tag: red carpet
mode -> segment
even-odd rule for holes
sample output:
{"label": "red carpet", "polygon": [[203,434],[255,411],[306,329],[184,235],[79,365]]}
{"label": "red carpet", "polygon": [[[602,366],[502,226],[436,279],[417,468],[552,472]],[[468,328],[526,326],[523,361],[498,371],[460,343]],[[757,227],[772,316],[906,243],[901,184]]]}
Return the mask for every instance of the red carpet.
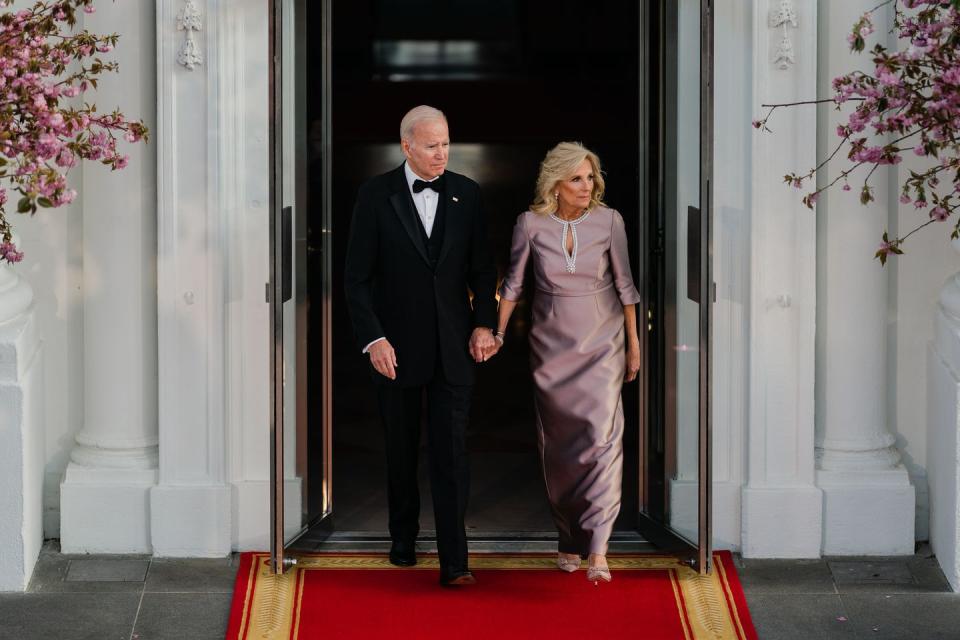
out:
{"label": "red carpet", "polygon": [[421,556],[417,568],[393,568],[382,554],[312,554],[299,557],[298,567],[279,578],[270,573],[267,553],[242,553],[233,599],[227,638],[231,640],[388,638],[399,640],[455,637],[464,640],[603,638],[757,640],[729,551],[716,553],[713,573],[703,577],[670,557],[648,555],[608,556],[614,582],[596,586],[586,581],[584,569],[569,575],[552,568],[553,555],[471,555],[471,565],[479,584],[454,590],[439,587],[436,556]]}

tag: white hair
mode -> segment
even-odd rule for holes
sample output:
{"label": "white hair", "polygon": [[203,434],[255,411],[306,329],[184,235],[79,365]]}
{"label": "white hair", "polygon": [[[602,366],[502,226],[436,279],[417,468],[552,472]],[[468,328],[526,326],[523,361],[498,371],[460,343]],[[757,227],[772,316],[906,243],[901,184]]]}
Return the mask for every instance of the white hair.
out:
{"label": "white hair", "polygon": [[446,117],[444,113],[438,109],[425,105],[420,105],[412,109],[405,114],[400,125],[400,135],[401,139],[413,143],[413,132],[416,125],[422,122],[430,120],[441,120],[446,123]]}

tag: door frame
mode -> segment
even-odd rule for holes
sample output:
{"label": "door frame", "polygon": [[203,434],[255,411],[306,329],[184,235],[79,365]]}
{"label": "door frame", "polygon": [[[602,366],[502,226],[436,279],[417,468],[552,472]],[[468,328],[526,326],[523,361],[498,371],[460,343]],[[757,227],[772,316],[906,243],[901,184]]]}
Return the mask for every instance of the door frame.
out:
{"label": "door frame", "polygon": [[[321,0],[323,64],[321,228],[322,292],[322,364],[323,512],[285,541],[283,444],[284,404],[283,304],[273,304],[291,290],[290,221],[284,218],[283,157],[283,77],[284,7],[292,0],[271,0],[269,33],[271,62],[270,95],[270,279],[266,293],[271,304],[270,467],[270,544],[273,570],[278,574],[296,561],[285,554],[285,547],[323,520],[331,521],[333,504],[332,461],[333,396],[332,345],[332,170],[330,160],[332,132],[330,75],[332,46],[332,0]],[[711,402],[712,287],[713,26],[712,0],[700,0],[700,197],[701,225],[698,280],[703,294],[699,305],[698,542],[696,546],[667,529],[658,519],[643,512],[644,507],[654,503],[650,478],[659,471],[649,464],[648,437],[662,437],[663,405],[670,392],[660,376],[645,376],[639,392],[639,494],[638,532],[663,550],[676,554],[702,573],[711,570]],[[642,247],[638,277],[642,301],[638,316],[641,334],[641,371],[663,370],[665,345],[663,337],[664,261],[665,181],[663,167],[665,121],[664,90],[666,31],[664,20],[667,5],[677,0],[640,3],[639,53],[640,133],[640,175],[641,209],[638,246]],[[298,367],[298,389],[304,394],[306,369]],[[657,67],[646,63],[655,56]]]}
{"label": "door frame", "polygon": [[[668,400],[677,396],[663,375],[646,375],[641,385],[639,409],[639,497],[638,530],[645,538],[664,550],[675,554],[701,573],[709,573],[712,559],[711,382],[712,306],[714,295],[712,267],[713,83],[713,0],[700,0],[700,183],[699,196],[700,226],[697,285],[700,291],[698,351],[699,361],[698,428],[698,537],[696,546],[663,525],[669,513],[669,488],[665,457],[652,461],[655,440],[665,452],[670,447],[666,411]],[[666,260],[671,258],[666,247],[665,156],[667,123],[666,92],[666,48],[668,44],[667,7],[677,0],[641,3],[640,32],[648,37],[640,45],[639,83],[641,100],[640,153],[641,218],[639,227],[641,254],[638,277],[642,302],[637,316],[641,338],[641,372],[665,372],[667,367],[665,325],[673,317],[666,307]]]}

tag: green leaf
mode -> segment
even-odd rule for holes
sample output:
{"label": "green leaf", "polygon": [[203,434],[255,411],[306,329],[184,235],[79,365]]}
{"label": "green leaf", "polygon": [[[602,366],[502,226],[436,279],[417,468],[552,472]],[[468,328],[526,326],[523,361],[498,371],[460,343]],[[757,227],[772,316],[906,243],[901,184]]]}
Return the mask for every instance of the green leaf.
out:
{"label": "green leaf", "polygon": [[47,208],[51,208],[55,205],[48,198],[44,197],[39,197],[36,202],[42,207]]}
{"label": "green leaf", "polygon": [[23,197],[18,201],[17,210],[20,213],[26,213],[31,210],[32,206],[31,199],[28,197]]}

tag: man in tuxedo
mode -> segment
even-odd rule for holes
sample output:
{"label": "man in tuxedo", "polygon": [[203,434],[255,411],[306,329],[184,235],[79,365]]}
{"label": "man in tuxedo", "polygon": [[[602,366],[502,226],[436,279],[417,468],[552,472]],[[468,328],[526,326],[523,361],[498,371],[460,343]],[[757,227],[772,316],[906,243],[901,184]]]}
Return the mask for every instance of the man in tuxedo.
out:
{"label": "man in tuxedo", "polygon": [[415,541],[419,531],[419,499],[417,465],[422,406],[426,407],[430,481],[433,499],[442,585],[462,585],[476,582],[468,567],[464,520],[468,497],[469,475],[465,436],[476,366],[494,350],[496,272],[488,247],[478,185],[469,178],[446,170],[450,142],[446,116],[435,108],[419,105],[404,116],[400,126],[401,147],[406,159],[401,166],[360,186],[353,214],[345,263],[345,294],[359,349],[369,357],[386,438],[389,526],[392,543],[389,561],[402,567],[416,564]]}

